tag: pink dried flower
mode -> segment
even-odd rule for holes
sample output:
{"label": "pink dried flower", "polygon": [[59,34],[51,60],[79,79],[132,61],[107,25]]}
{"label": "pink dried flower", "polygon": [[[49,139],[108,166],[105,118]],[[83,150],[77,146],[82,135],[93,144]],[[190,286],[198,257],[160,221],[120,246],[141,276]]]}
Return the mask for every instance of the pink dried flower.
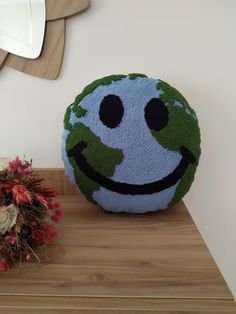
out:
{"label": "pink dried flower", "polygon": [[13,185],[11,184],[0,184],[0,189],[3,193],[7,193],[11,192],[11,190]]}
{"label": "pink dried flower", "polygon": [[49,207],[49,203],[47,199],[43,196],[37,193],[35,193],[34,196],[47,210]]}
{"label": "pink dried flower", "polygon": [[12,192],[14,199],[15,200],[17,204],[30,203],[31,203],[32,199],[32,197],[28,190],[22,185],[21,184],[17,184],[12,188]]}
{"label": "pink dried flower", "polygon": [[48,225],[43,225],[41,228],[41,229],[36,230],[35,233],[36,243],[37,241],[38,245],[47,244],[53,244],[57,235],[57,230],[54,226]]}
{"label": "pink dried flower", "polygon": [[55,223],[59,223],[59,222],[64,215],[64,212],[62,210],[58,209],[56,209],[52,215],[51,218],[51,220],[55,222]]}
{"label": "pink dried flower", "polygon": [[33,171],[31,167],[24,169],[23,174],[26,176],[32,173],[32,171]]}
{"label": "pink dried flower", "polygon": [[9,167],[15,175],[27,175],[31,173],[32,172],[31,165],[29,162],[22,162],[18,156],[15,158],[16,159],[9,162]]}
{"label": "pink dried flower", "polygon": [[53,226],[48,224],[51,219],[55,222],[59,222],[64,214],[60,207],[59,203],[54,202],[54,197],[59,194],[53,189],[41,186],[43,178],[39,178],[37,172],[33,171],[31,167],[31,162],[21,161],[18,156],[14,160],[5,165],[1,169],[1,159],[0,162],[0,272],[7,271],[16,261],[21,262],[22,255],[25,261],[32,261],[34,253],[34,248],[43,245],[42,249],[46,249],[47,245],[53,244],[57,235],[57,229]]}
{"label": "pink dried flower", "polygon": [[51,220],[55,222],[55,223],[59,223],[60,218],[56,215],[54,213],[51,217]]}
{"label": "pink dried flower", "polygon": [[50,198],[55,197],[60,194],[54,190],[50,188],[41,187],[37,187],[36,191],[38,195],[40,194],[42,196],[46,198]]}
{"label": "pink dried flower", "polygon": [[9,270],[10,268],[9,264],[4,260],[6,259],[2,259],[0,262],[0,272],[5,272]]}
{"label": "pink dried flower", "polygon": [[14,236],[10,235],[11,236],[7,236],[6,235],[5,240],[11,244],[11,245],[15,245],[17,240],[18,239]]}
{"label": "pink dried flower", "polygon": [[53,205],[55,209],[57,209],[61,207],[60,203],[54,203]]}
{"label": "pink dried flower", "polygon": [[32,259],[32,256],[29,254],[26,255],[26,260],[29,261],[33,260]]}
{"label": "pink dried flower", "polygon": [[64,212],[62,210],[58,209],[56,209],[54,213],[54,214],[60,218],[62,218],[64,216]]}

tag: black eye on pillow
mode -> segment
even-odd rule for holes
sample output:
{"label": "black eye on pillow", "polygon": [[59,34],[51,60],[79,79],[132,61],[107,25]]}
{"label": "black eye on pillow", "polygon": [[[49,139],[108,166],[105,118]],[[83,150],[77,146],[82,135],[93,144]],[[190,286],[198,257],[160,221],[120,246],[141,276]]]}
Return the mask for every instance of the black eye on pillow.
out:
{"label": "black eye on pillow", "polygon": [[162,129],[168,124],[169,118],[169,114],[168,110],[166,106],[162,100],[158,98],[152,98],[147,104],[145,108],[145,119],[149,128],[152,130],[160,131]]}
{"label": "black eye on pillow", "polygon": [[109,128],[116,128],[120,123],[122,119],[124,112],[124,108],[121,100],[119,96],[113,95],[109,95],[105,96],[101,103],[99,113],[100,120],[101,120],[103,124]]}

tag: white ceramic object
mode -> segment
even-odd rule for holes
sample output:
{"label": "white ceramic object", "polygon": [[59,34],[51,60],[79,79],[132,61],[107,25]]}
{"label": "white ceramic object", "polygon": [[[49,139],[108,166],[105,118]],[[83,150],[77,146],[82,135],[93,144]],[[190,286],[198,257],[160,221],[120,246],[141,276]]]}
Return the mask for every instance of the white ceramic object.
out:
{"label": "white ceramic object", "polygon": [[33,59],[37,58],[40,54],[42,48],[45,28],[45,0],[0,0],[0,48],[17,55],[28,58]]}

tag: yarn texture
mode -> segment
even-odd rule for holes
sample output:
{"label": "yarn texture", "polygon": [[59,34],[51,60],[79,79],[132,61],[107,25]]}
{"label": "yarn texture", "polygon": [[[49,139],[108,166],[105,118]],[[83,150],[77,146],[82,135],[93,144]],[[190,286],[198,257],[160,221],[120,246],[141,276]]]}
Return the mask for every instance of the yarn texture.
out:
{"label": "yarn texture", "polygon": [[89,85],[76,97],[74,102],[67,108],[64,119],[64,127],[62,147],[62,158],[64,162],[66,173],[72,183],[76,185],[89,201],[99,205],[106,211],[119,212],[142,213],[164,209],[174,205],[187,193],[193,181],[201,152],[200,145],[200,131],[196,114],[187,101],[177,90],[162,80],[149,78],[143,74],[133,73],[128,75],[112,75],[95,81]]}

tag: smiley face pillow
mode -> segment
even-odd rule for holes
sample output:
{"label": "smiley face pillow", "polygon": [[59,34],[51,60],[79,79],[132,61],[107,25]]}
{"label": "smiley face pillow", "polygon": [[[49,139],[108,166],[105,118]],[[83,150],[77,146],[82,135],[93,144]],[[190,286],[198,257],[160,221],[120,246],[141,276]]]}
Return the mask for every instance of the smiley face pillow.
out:
{"label": "smiley face pillow", "polygon": [[200,132],[196,115],[185,99],[177,90],[161,80],[149,78],[142,74],[131,74],[127,75],[113,75],[97,80],[85,87],[81,94],[76,97],[74,103],[68,107],[65,115],[62,151],[62,156],[67,174],[72,182],[76,184],[89,201],[99,205],[106,210],[116,212],[142,213],[164,209],[173,205],[180,200],[188,191],[193,181],[200,155]]}

